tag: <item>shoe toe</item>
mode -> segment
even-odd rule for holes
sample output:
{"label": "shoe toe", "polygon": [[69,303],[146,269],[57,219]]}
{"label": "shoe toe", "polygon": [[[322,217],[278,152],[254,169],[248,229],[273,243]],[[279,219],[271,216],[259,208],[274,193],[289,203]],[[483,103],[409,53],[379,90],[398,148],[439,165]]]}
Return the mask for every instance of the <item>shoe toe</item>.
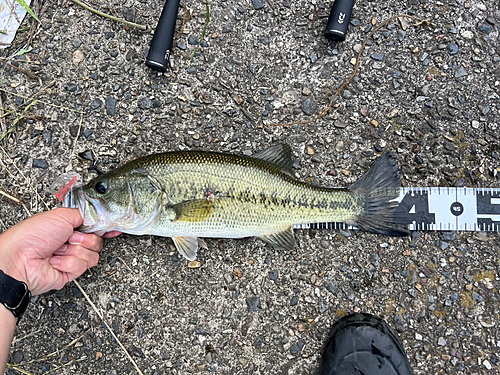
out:
{"label": "shoe toe", "polygon": [[346,375],[350,374],[361,375],[411,375],[412,371],[407,357],[402,346],[399,342],[396,335],[387,323],[375,316],[368,314],[354,314],[345,317],[335,324],[332,329],[329,340],[324,348],[319,375]]}

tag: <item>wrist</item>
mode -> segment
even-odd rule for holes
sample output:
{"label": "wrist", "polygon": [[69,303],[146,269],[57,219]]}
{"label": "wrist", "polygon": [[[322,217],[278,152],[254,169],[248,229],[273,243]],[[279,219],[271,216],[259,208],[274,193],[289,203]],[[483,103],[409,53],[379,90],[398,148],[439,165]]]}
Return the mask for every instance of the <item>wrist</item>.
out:
{"label": "wrist", "polygon": [[20,252],[17,248],[17,245],[10,240],[11,236],[10,236],[9,230],[0,235],[0,270],[4,272],[7,275],[21,282],[25,283],[30,287],[27,276],[25,271],[24,262],[19,256]]}

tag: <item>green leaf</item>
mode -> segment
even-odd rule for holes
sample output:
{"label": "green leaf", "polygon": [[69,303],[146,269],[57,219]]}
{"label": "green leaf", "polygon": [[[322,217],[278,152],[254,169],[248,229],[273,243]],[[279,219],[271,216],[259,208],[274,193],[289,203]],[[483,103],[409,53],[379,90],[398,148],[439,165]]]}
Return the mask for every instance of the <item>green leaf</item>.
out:
{"label": "green leaf", "polygon": [[18,53],[17,55],[20,56],[31,51],[33,48],[34,47],[30,46],[26,49],[21,49]]}
{"label": "green leaf", "polygon": [[26,3],[24,0],[15,0],[34,18],[35,19],[40,23],[42,23],[41,22],[31,9]]}
{"label": "green leaf", "polygon": [[191,61],[193,60],[194,56],[200,45],[202,40],[205,36],[208,24],[210,21],[210,7],[209,9],[210,0],[208,0],[206,4],[206,8],[205,23],[203,31],[196,47],[195,48],[190,60]]}

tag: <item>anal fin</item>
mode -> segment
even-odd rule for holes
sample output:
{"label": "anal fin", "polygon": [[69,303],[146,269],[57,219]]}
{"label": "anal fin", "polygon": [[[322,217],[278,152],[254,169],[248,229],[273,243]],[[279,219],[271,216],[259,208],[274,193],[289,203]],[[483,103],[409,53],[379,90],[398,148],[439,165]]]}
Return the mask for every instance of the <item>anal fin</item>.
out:
{"label": "anal fin", "polygon": [[262,236],[261,239],[268,243],[269,243],[276,247],[291,251],[295,248],[296,243],[294,235],[293,228],[290,226],[285,230],[281,232],[271,234]]}

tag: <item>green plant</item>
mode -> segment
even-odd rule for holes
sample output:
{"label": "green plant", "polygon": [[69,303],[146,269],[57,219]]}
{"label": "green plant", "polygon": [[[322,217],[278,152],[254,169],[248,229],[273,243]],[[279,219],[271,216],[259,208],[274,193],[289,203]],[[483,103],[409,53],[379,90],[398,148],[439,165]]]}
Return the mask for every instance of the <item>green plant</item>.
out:
{"label": "green plant", "polygon": [[41,22],[37,16],[35,14],[32,9],[28,6],[24,0],[15,0],[34,18],[34,19],[40,23],[42,23]]}
{"label": "green plant", "polygon": [[191,57],[191,61],[193,59],[195,54],[199,47],[201,42],[205,36],[208,24],[210,20],[210,10],[209,8],[210,0],[208,0],[206,4],[206,8],[205,23],[203,31],[200,37],[197,45]]}

